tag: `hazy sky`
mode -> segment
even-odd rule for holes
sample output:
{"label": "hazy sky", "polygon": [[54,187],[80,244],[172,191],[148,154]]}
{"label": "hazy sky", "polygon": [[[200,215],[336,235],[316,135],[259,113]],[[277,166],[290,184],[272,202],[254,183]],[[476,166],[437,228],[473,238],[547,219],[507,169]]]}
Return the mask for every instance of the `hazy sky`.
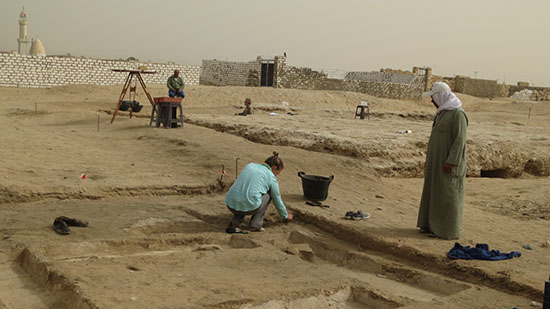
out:
{"label": "hazy sky", "polygon": [[336,69],[366,71],[377,71],[381,68],[390,68],[411,70],[413,66],[431,66],[434,74],[446,76],[464,75],[487,79],[513,84],[521,80],[539,86],[550,86],[550,0],[274,0],[35,0],[0,0],[0,51],[17,50],[18,24],[19,15],[24,5],[29,19],[28,32],[30,38],[40,38],[48,55],[59,54],[113,59],[133,57],[159,62],[171,61],[188,65],[200,65],[202,59],[216,59],[240,61],[254,60],[258,55],[273,56],[287,52],[287,64],[322,69]]}

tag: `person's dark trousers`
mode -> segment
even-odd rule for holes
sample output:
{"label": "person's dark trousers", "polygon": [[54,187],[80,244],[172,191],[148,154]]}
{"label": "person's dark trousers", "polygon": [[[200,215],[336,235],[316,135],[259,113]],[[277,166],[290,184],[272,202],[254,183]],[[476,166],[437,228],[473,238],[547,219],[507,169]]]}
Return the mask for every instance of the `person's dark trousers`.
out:
{"label": "person's dark trousers", "polygon": [[249,226],[254,229],[261,229],[263,224],[263,220],[266,211],[271,201],[271,196],[267,193],[262,195],[262,201],[260,206],[256,209],[251,211],[245,212],[235,210],[229,207],[229,209],[234,215],[228,226],[230,228],[237,228],[241,224],[244,219],[245,215],[252,215],[251,220],[250,218]]}
{"label": "person's dark trousers", "polygon": [[169,90],[169,96],[173,98],[174,97],[178,96],[184,98],[185,96],[183,90],[178,91],[180,92],[174,92],[176,91]]}

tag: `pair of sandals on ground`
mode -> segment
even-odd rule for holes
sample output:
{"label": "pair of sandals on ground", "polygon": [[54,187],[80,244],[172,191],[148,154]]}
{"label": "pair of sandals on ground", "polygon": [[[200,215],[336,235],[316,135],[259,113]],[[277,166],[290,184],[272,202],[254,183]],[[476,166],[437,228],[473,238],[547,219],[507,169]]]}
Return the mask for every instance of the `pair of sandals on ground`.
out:
{"label": "pair of sandals on ground", "polygon": [[369,213],[365,213],[360,210],[356,211],[350,211],[347,211],[344,217],[345,219],[350,220],[361,220],[366,219],[370,217],[370,215]]}
{"label": "pair of sandals on ground", "polygon": [[[247,230],[246,230],[239,228],[229,227],[227,228],[226,229],[226,233],[233,234],[247,234],[250,232]],[[250,227],[250,231],[251,231],[254,232],[264,232],[265,230],[263,227],[258,229]]]}
{"label": "pair of sandals on ground", "polygon": [[60,216],[55,219],[53,224],[53,228],[55,232],[61,235],[66,235],[71,233],[69,226],[83,227],[87,227],[88,226],[88,222],[74,218],[70,218],[65,216]]}

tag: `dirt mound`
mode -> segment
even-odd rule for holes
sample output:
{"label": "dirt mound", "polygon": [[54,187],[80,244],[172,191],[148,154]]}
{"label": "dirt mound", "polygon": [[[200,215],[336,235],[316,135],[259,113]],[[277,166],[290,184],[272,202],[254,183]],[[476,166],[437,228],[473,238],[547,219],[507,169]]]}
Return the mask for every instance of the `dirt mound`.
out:
{"label": "dirt mound", "polygon": [[[314,123],[324,121],[328,127],[340,127],[352,124],[341,119],[326,120],[326,117],[312,116],[300,118],[284,118],[284,121],[276,121],[263,117],[259,119],[250,117],[244,121],[237,121],[233,118],[227,117],[199,115],[187,115],[186,122],[214,129],[221,132],[237,135],[257,143],[291,146],[307,150],[340,155],[365,160],[383,176],[396,177],[422,177],[423,173],[427,143],[426,131],[417,133],[414,129],[412,134],[401,134],[396,131],[375,131],[379,128],[370,126],[366,123],[360,123],[356,127],[357,131],[319,132],[315,130]],[[512,141],[502,135],[505,140],[489,140],[469,139],[467,145],[467,154],[468,176],[505,178],[521,176],[525,172],[538,176],[547,176],[550,168],[550,155],[542,149],[550,146],[549,140],[536,140],[534,144],[527,141]],[[415,121],[425,121],[426,116],[405,117],[400,114],[392,114]],[[391,130],[391,126],[383,128]],[[525,147],[527,143],[533,147]],[[273,124],[265,125],[266,121]],[[377,114],[372,118],[378,118]]]}

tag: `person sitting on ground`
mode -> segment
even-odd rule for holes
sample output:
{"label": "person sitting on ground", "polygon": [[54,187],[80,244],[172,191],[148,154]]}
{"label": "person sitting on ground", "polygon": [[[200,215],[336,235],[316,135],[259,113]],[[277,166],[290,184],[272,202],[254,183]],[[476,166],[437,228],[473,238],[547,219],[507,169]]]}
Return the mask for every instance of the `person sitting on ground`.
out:
{"label": "person sitting on ground", "polygon": [[226,230],[227,233],[243,233],[239,226],[247,215],[251,215],[249,226],[252,231],[264,231],[263,224],[263,220],[268,206],[273,199],[274,205],[277,210],[282,221],[286,223],[293,219],[293,215],[288,213],[286,207],[281,198],[278,182],[276,177],[283,169],[283,162],[279,157],[278,153],[274,152],[263,164],[251,163],[245,166],[240,174],[227,193],[225,199],[225,203],[228,209],[234,214]]}
{"label": "person sitting on ground", "polygon": [[246,98],[244,102],[245,108],[242,113],[234,114],[236,115],[247,116],[245,115],[253,114],[253,109],[251,105],[251,100],[250,98]]}
{"label": "person sitting on ground", "polygon": [[167,86],[169,89],[169,96],[173,98],[174,97],[178,96],[182,98],[186,97],[185,96],[183,89],[185,85],[183,80],[179,75],[179,70],[174,70],[174,74],[168,78],[167,82]]}

